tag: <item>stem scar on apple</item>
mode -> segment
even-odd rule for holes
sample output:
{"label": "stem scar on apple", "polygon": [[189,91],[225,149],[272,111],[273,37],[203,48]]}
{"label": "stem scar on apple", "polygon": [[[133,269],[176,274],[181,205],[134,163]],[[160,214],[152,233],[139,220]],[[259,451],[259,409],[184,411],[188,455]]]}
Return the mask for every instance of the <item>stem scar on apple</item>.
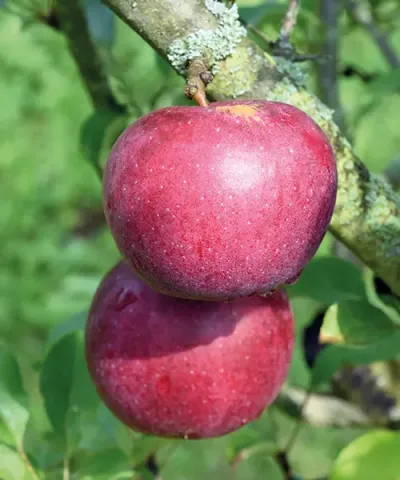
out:
{"label": "stem scar on apple", "polygon": [[201,57],[190,62],[187,67],[187,79],[185,87],[185,94],[187,98],[192,99],[201,107],[207,107],[208,103],[205,90],[206,86],[212,81],[213,77],[212,73],[208,69],[208,63]]}

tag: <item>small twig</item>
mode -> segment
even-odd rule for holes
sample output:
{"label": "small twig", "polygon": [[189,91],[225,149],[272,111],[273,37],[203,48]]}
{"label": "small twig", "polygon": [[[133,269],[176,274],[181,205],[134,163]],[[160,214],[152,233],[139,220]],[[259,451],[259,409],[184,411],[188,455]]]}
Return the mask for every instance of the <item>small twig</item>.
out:
{"label": "small twig", "polygon": [[273,54],[278,56],[282,56],[294,62],[316,61],[320,61],[324,59],[324,56],[320,54],[301,54],[297,52],[293,46],[289,43],[289,49],[286,45],[282,51],[282,46],[279,45],[279,38],[276,42],[271,39],[263,32],[253,25],[246,22],[245,20],[241,19],[241,23],[249,30],[259,37],[265,43],[268,50],[272,50]]}
{"label": "small twig", "polygon": [[311,61],[320,62],[326,59],[326,55],[316,54],[300,54],[296,53],[293,57],[292,61],[296,62],[300,62]]}
{"label": "small twig", "polygon": [[80,0],[60,0],[57,4],[57,12],[62,31],[66,34],[70,50],[78,66],[93,104],[95,108],[117,108],[117,103],[109,86],[107,77],[103,69],[102,62],[98,54],[95,44],[91,38],[82,4]]}
{"label": "small twig", "polygon": [[395,51],[386,36],[375,23],[368,0],[361,3],[359,0],[347,0],[347,8],[355,20],[363,26],[370,34],[377,44],[389,64],[394,68],[400,68],[400,58]]}
{"label": "small twig", "polygon": [[278,37],[276,41],[273,45],[273,54],[277,56],[281,56],[290,60],[294,60],[297,55],[296,49],[291,42],[289,37],[296,24],[299,11],[300,7],[300,0],[288,0],[288,8],[286,13],[283,19]]}
{"label": "small twig", "polygon": [[297,19],[300,7],[300,0],[288,0],[288,8],[281,25],[279,36],[280,41],[285,43],[289,42],[289,37],[297,22]]}
{"label": "small twig", "polygon": [[275,42],[270,38],[263,32],[253,25],[249,23],[243,19],[239,19],[243,26],[244,26],[249,30],[252,32],[265,42],[268,47],[271,48],[273,47]]}
{"label": "small twig", "polygon": [[187,79],[185,87],[185,94],[187,98],[192,99],[201,107],[207,107],[208,103],[205,90],[207,84],[208,84],[212,81],[213,77],[211,73],[208,69],[207,62],[203,59],[194,59],[189,65],[187,69]]}
{"label": "small twig", "polygon": [[39,480],[39,478],[34,469],[22,446],[23,445],[17,445],[17,450],[26,468],[29,472],[33,480]]}
{"label": "small twig", "polygon": [[295,47],[290,41],[289,37],[297,22],[297,19],[300,8],[300,0],[289,0],[288,9],[284,17],[277,40],[272,42],[265,34],[255,27],[242,20],[242,23],[250,30],[263,40],[272,52],[273,55],[282,57],[294,62],[317,61],[321,60],[323,56],[319,54],[302,54],[298,53]]}
{"label": "small twig", "polygon": [[339,33],[338,25],[341,6],[340,2],[331,0],[320,0],[320,17],[324,28],[325,36],[322,48],[326,57],[325,61],[320,63],[319,68],[319,76],[320,94],[322,101],[328,105],[335,113],[335,120],[340,127],[344,132],[344,119],[339,100],[338,83],[338,71],[337,67],[338,59]]}
{"label": "small twig", "polygon": [[138,118],[144,114],[141,108],[134,97],[131,86],[128,81],[124,75],[123,71],[123,67],[120,63],[115,56],[113,52],[107,51],[107,55],[103,55],[103,59],[106,69],[109,73],[119,85],[122,90],[124,95],[126,98],[126,107],[127,113],[134,115]]}

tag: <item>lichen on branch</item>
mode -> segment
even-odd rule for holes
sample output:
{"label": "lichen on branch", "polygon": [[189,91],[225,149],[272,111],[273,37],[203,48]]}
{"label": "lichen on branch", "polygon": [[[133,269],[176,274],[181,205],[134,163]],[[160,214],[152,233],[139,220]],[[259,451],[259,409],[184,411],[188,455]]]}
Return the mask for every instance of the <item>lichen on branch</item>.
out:
{"label": "lichen on branch", "polygon": [[242,34],[236,33],[230,45],[227,38],[220,38],[225,50],[217,55],[214,48],[201,48],[188,41],[205,31],[218,31],[226,6],[214,0],[188,0],[184,2],[147,0],[104,0],[124,21],[130,25],[162,55],[167,59],[171,53],[171,45],[180,45],[182,51],[175,48],[175,68],[181,70],[183,59],[195,54],[201,57],[211,51],[212,65],[218,65],[218,71],[206,91],[210,99],[223,100],[235,97],[267,99],[289,103],[305,111],[318,123],[328,136],[336,154],[339,178],[337,204],[330,228],[333,234],[347,245],[362,261],[373,269],[391,288],[396,294],[400,296],[400,198],[384,179],[370,173],[357,157],[348,142],[332,119],[333,112],[303,87],[298,67],[289,62],[276,59],[269,55]]}
{"label": "lichen on branch", "polygon": [[216,73],[218,69],[218,62],[232,54],[239,43],[246,35],[246,31],[239,21],[239,13],[236,3],[229,7],[215,0],[205,0],[205,7],[217,18],[217,25],[215,29],[199,29],[184,38],[179,38],[173,41],[168,50],[168,58],[171,64],[179,73],[184,74],[188,63],[194,59],[203,57],[207,58],[212,73]]}

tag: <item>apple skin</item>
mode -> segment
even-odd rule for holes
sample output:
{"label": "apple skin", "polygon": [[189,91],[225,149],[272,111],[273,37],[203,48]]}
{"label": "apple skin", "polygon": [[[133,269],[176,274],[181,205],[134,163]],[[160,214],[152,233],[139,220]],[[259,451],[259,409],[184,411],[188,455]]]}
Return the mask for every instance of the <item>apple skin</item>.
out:
{"label": "apple skin", "polygon": [[293,351],[294,328],[291,308],[285,292],[278,291],[270,295],[241,298],[228,302],[197,301],[171,297],[157,292],[146,285],[134,274],[125,262],[121,262],[105,276],[93,300],[86,329],[86,357],[89,371],[100,396],[111,411],[125,424],[137,431],[165,437],[192,438],[205,438],[224,435],[257,418],[276,397],[287,374]]}
{"label": "apple skin", "polygon": [[115,241],[122,254],[142,279],[158,291],[175,296],[207,300],[222,300],[271,291],[283,284],[291,283],[314,255],[326,231],[334,209],[337,187],[336,162],[330,145],[324,133],[308,115],[294,107],[283,103],[250,100],[211,103],[209,107],[171,107],[152,112],[128,127],[113,146],[104,173],[104,211]]}

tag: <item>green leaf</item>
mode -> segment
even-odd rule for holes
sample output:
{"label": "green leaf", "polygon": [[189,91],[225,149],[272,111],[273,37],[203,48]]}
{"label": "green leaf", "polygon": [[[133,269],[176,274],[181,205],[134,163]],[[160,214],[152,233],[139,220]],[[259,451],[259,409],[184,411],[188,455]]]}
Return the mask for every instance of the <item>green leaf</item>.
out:
{"label": "green leaf", "polygon": [[321,304],[318,302],[309,298],[294,298],[291,303],[295,321],[295,342],[293,355],[288,375],[288,380],[291,385],[305,388],[309,385],[310,379],[310,371],[306,363],[303,342],[303,330],[309,325],[321,308]]}
{"label": "green leaf", "polygon": [[330,343],[341,342],[354,345],[367,345],[389,337],[398,331],[395,324],[380,310],[373,306],[365,300],[346,300],[333,305],[326,312],[321,330],[320,338],[323,342]]}
{"label": "green leaf", "polygon": [[[157,480],[155,476],[146,468],[144,467],[140,467],[142,468],[136,469],[133,473],[133,478],[132,475],[132,471],[131,473],[131,477],[128,477],[129,480]],[[121,480],[118,478],[114,479],[112,480]]]}
{"label": "green leaf", "polygon": [[276,460],[269,456],[266,452],[261,449],[257,449],[258,446],[254,446],[252,452],[250,448],[247,452],[243,452],[245,456],[237,465],[235,469],[235,473],[233,477],[234,480],[259,480],[263,478],[270,480],[284,480],[285,477]]}
{"label": "green leaf", "polygon": [[99,109],[94,112],[86,121],[83,125],[81,132],[81,144],[85,155],[89,162],[94,166],[97,171],[101,172],[102,168],[113,145],[119,136],[128,125],[128,118],[120,113],[110,109]]}
{"label": "green leaf", "polygon": [[[86,435],[88,427],[94,425],[97,429],[97,436],[102,435],[102,432],[96,418],[97,409],[100,403],[100,400],[90,377],[85,360],[84,348],[83,331],[78,334],[78,341],[73,368],[73,384],[70,393],[69,402],[69,406],[67,414],[67,423],[68,445],[71,450],[76,446],[80,446]],[[91,448],[96,449],[96,439],[95,443],[91,445]]]}
{"label": "green leaf", "polygon": [[309,297],[328,305],[346,299],[357,299],[365,297],[363,283],[361,274],[357,267],[351,263],[342,259],[334,257],[319,257],[312,260],[304,270],[299,279],[294,285],[288,287],[287,290],[291,297]]}
{"label": "green leaf", "polygon": [[241,7],[239,10],[241,18],[249,24],[256,26],[263,22],[266,17],[270,17],[271,15],[280,16],[285,14],[287,6],[276,2],[269,2],[261,5],[245,7]]}
{"label": "green leaf", "polygon": [[172,451],[169,449],[165,462],[161,462],[161,467],[160,476],[165,480],[188,480],[203,480],[206,478],[209,480],[232,480],[232,470],[228,463],[226,455],[226,449],[229,438],[223,437],[222,438],[196,442],[178,441],[171,444]]}
{"label": "green leaf", "polygon": [[[130,110],[138,116],[143,114],[148,111],[149,105],[149,101],[156,91],[166,82],[163,74],[157,67],[157,55],[153,48],[147,43],[127,25],[118,19],[116,25],[116,42],[111,55],[104,56],[106,68],[108,73],[111,77],[114,93],[122,104],[127,105]],[[184,99],[183,89],[180,94]],[[173,85],[169,82],[169,88]],[[183,81],[179,79],[180,84]],[[177,75],[173,76],[177,79]]]}
{"label": "green leaf", "polygon": [[13,436],[10,432],[3,420],[0,417],[0,442],[6,444],[11,445],[15,445],[15,442]]}
{"label": "green leaf", "polygon": [[[307,479],[326,479],[331,469],[333,462],[342,449],[366,430],[361,429],[347,428],[315,428],[307,423],[304,423],[289,455],[289,464],[295,473]],[[357,477],[352,480],[362,480]]]}
{"label": "green leaf", "polygon": [[387,71],[387,66],[386,61],[379,48],[379,47],[370,34],[361,26],[354,28],[346,35],[342,36],[340,44],[340,63],[343,65],[349,65],[354,66],[363,72],[376,72],[383,73]]}
{"label": "green leaf", "polygon": [[394,69],[389,72],[382,75],[372,82],[370,86],[374,94],[378,95],[378,99],[381,95],[386,95],[391,93],[400,92],[400,69]]}
{"label": "green leaf", "polygon": [[385,169],[392,159],[396,157],[399,153],[398,132],[398,127],[397,123],[400,106],[400,94],[388,94],[380,98],[375,95],[372,98],[371,102],[362,102],[360,110],[355,121],[357,122],[352,133],[353,141],[353,147],[357,155],[361,157],[368,168],[375,172],[381,172]]}
{"label": "green leaf", "polygon": [[338,345],[331,345],[325,348],[318,356],[315,363],[312,374],[312,383],[314,387],[329,381],[334,373],[341,367],[346,364],[350,364],[354,365],[361,364],[369,364],[378,361],[389,360],[397,356],[400,352],[400,332],[398,330],[388,338],[382,339],[372,344],[364,346]]}
{"label": "green leaf", "polygon": [[128,455],[132,455],[132,449],[134,438],[137,437],[141,438],[141,434],[136,434],[115,417],[105,405],[101,401],[96,411],[96,424],[99,430],[101,430],[100,434],[108,438],[112,443],[112,444],[117,446]]}
{"label": "green leaf", "polygon": [[230,462],[234,462],[236,457],[243,451],[249,449],[258,444],[262,450],[270,455],[272,453],[276,453],[279,449],[276,434],[275,407],[269,407],[257,420],[253,421],[225,437],[229,443],[227,447],[228,451],[228,458]]}
{"label": "green leaf", "polygon": [[134,439],[133,443],[131,456],[132,460],[133,466],[138,466],[142,464],[150,455],[155,453],[161,447],[168,444],[170,440],[163,438],[154,436],[142,435],[138,434],[136,439]]}
{"label": "green leaf", "polygon": [[66,445],[70,452],[79,444],[83,434],[82,429],[85,424],[83,420],[92,417],[92,422],[97,424],[96,411],[99,404],[99,399],[88,373],[84,356],[84,340],[82,331],[76,331],[65,335],[52,346],[43,364],[40,380],[40,387],[44,400],[45,408],[57,438]]}
{"label": "green leaf", "polygon": [[64,439],[66,426],[66,417],[69,406],[69,399],[73,384],[73,374],[77,343],[77,338],[75,332],[65,336],[51,348],[43,364],[40,380],[40,389],[43,396],[47,413],[56,435],[57,433]]}
{"label": "green leaf", "polygon": [[79,479],[84,480],[94,479],[99,480],[109,480],[112,478],[117,478],[115,472],[121,472],[124,470],[128,470],[130,463],[129,457],[127,456],[117,448],[111,448],[94,454],[88,454],[85,452],[74,457],[74,463],[79,474]]}
{"label": "green leaf", "polygon": [[5,351],[0,351],[0,417],[3,425],[12,437],[14,445],[21,446],[23,442],[23,438],[29,418],[29,413],[26,407],[26,395],[23,389],[22,380],[17,362],[11,354]]}
{"label": "green leaf", "polygon": [[375,480],[379,479],[390,480],[399,480],[400,476],[400,462],[399,458],[400,446],[400,434],[387,431],[374,431],[361,436],[341,451],[333,467],[329,480]]}
{"label": "green leaf", "polygon": [[70,397],[70,401],[71,407],[74,412],[83,411],[88,412],[92,412],[95,407],[97,408],[99,404],[99,398],[94,387],[86,364],[84,348],[83,332],[80,332],[78,336],[78,348],[76,349],[76,353],[74,365],[74,379]]}
{"label": "green leaf", "polygon": [[321,343],[328,343],[326,344],[335,343],[344,343],[345,341],[343,337],[343,334],[340,328],[338,320],[338,304],[332,304],[326,312],[324,316],[323,323],[320,330],[319,339]]}
{"label": "green leaf", "polygon": [[371,270],[366,268],[363,275],[367,297],[370,303],[375,307],[385,313],[388,318],[398,325],[400,325],[400,304],[391,298],[386,301],[393,301],[392,306],[385,302],[386,298],[379,296],[375,288],[374,279],[374,274]]}
{"label": "green leaf", "polygon": [[[347,428],[328,428],[320,427],[316,428],[304,421],[297,438],[290,451],[288,460],[293,471],[307,479],[319,479],[326,478],[332,465],[333,461],[341,450],[358,436],[366,431],[361,429]],[[297,420],[292,419],[286,414],[272,406],[267,412],[273,413],[273,419],[275,426],[275,433],[277,442],[281,447],[287,445],[289,439],[292,435],[297,424]]]}
{"label": "green leaf", "polygon": [[23,480],[27,479],[31,480],[31,476],[27,470],[24,463],[21,458],[19,454],[7,446],[0,444],[0,476],[1,480]]}
{"label": "green leaf", "polygon": [[24,20],[30,22],[37,21],[38,14],[45,14],[49,9],[49,0],[6,0],[3,2],[5,8],[10,12],[18,16]]}
{"label": "green leaf", "polygon": [[87,311],[83,311],[74,315],[66,321],[55,327],[50,331],[47,344],[49,348],[59,341],[61,338],[70,333],[84,330],[88,313]]}

